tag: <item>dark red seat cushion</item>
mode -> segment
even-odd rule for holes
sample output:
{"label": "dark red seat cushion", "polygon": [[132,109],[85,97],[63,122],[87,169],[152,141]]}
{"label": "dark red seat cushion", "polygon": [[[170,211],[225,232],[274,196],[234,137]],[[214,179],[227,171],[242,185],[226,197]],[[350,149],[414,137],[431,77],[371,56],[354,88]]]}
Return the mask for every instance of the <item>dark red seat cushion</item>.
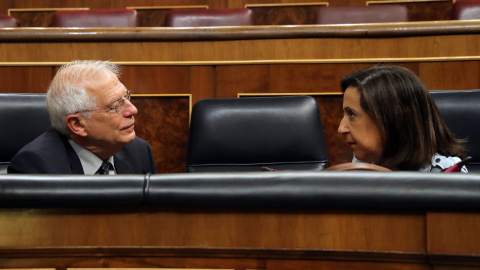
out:
{"label": "dark red seat cushion", "polygon": [[51,25],[53,27],[135,27],[139,26],[139,22],[136,10],[124,9],[105,9],[103,10],[62,10],[56,11],[53,15]]}
{"label": "dark red seat cushion", "polygon": [[480,1],[476,0],[458,0],[453,4],[451,18],[453,20],[467,20],[480,19]]}
{"label": "dark red seat cushion", "polygon": [[3,28],[14,27],[18,27],[18,23],[16,19],[12,16],[6,15],[0,15],[0,27]]}
{"label": "dark red seat cushion", "polygon": [[165,26],[176,27],[195,27],[218,26],[240,26],[253,25],[254,23],[253,12],[248,9],[174,9],[167,12],[165,20]]}
{"label": "dark red seat cushion", "polygon": [[374,5],[370,6],[323,6],[318,8],[316,16],[316,24],[342,24],[365,23],[397,22],[403,22],[408,21],[408,13],[406,7],[401,5]]}

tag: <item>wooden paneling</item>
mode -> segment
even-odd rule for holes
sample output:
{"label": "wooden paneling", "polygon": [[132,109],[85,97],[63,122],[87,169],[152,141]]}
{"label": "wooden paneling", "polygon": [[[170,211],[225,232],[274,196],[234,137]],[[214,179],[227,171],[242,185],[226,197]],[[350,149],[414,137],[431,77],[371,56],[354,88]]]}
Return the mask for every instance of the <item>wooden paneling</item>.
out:
{"label": "wooden paneling", "polygon": [[138,108],[138,113],[135,117],[135,129],[137,136],[146,140],[152,148],[154,155],[158,173],[180,173],[185,171],[186,152],[188,141],[188,136],[190,112],[190,96],[149,96],[141,95],[132,97],[132,103]]}
{"label": "wooden paneling", "polygon": [[135,7],[154,8],[150,10],[144,9],[138,9],[141,19],[141,26],[162,26],[164,18],[164,9],[154,7],[175,7],[206,6],[210,8],[236,8],[251,7],[255,14],[258,24],[307,24],[312,23],[316,5],[326,1],[331,6],[359,6],[363,6],[371,2],[375,4],[390,4],[394,3],[404,5],[408,8],[410,21],[449,20],[453,1],[436,0],[418,1],[407,0],[403,1],[379,1],[357,0],[306,1],[302,0],[188,0],[130,0],[108,1],[86,0],[40,0],[36,1],[28,0],[0,0],[0,13],[7,14],[9,9],[31,9],[31,12],[16,12],[11,14],[20,20],[20,26],[48,26],[51,13],[40,9],[76,8],[107,9]]}
{"label": "wooden paneling", "polygon": [[300,249],[350,251],[352,250],[402,252],[421,254],[425,253],[425,218],[423,213],[405,213],[393,215],[389,213],[375,212],[326,211],[320,212],[290,211],[250,211],[230,209],[226,211],[209,209],[178,209],[171,209],[107,209],[103,210],[79,209],[2,209],[0,223],[3,235],[0,239],[0,247],[19,249],[35,247],[52,248],[83,247],[138,247],[241,248]]}
{"label": "wooden paneling", "polygon": [[194,208],[70,209],[55,208],[47,209],[18,209],[2,208],[0,212],[0,226],[2,233],[0,240],[0,268],[39,268],[54,267],[58,269],[73,268],[153,268],[279,269],[341,269],[454,270],[465,270],[478,269],[480,252],[478,240],[478,224],[480,220],[478,213],[430,212],[307,210]]}
{"label": "wooden paneling", "polygon": [[310,261],[306,260],[302,261],[295,261],[288,264],[288,267],[285,267],[285,261],[275,260],[273,261],[268,261],[267,265],[268,269],[318,269],[322,270],[333,269],[352,269],[359,270],[363,269],[382,270],[386,269],[393,270],[428,270],[432,269],[427,265],[413,264],[401,264],[397,263],[377,262],[361,262],[357,263],[352,267],[348,262],[330,261]]}
{"label": "wooden paneling", "polygon": [[480,216],[476,213],[437,213],[433,212],[427,214],[428,247],[428,251],[435,254],[462,254],[466,255],[473,254],[480,254],[480,228],[477,223],[480,222]]}
{"label": "wooden paneling", "polygon": [[2,83],[2,93],[46,93],[48,87],[53,76],[53,68],[50,66],[0,66],[0,80]]}
{"label": "wooden paneling", "polygon": [[160,6],[154,7],[156,6],[146,7],[126,7],[129,9],[134,9],[137,11],[140,21],[140,26],[157,27],[161,27],[165,25],[165,18],[166,14],[169,10],[178,8],[185,9],[207,9],[209,6],[204,5],[202,6]]}
{"label": "wooden paneling", "polygon": [[422,63],[418,65],[418,74],[429,90],[451,90],[474,89],[480,89],[480,79],[478,75],[480,72],[479,67],[480,61],[453,61],[451,62],[436,62]]}
{"label": "wooden paneling", "polygon": [[353,157],[353,154],[350,147],[346,142],[343,136],[337,132],[338,126],[343,116],[343,95],[319,95],[315,97],[320,109],[322,119],[322,123],[324,130],[324,134],[327,147],[327,152],[330,166],[351,162]]}
{"label": "wooden paneling", "polygon": [[436,266],[432,269],[437,270],[476,270],[479,268],[476,266],[456,266],[458,265],[452,266],[445,266],[441,265],[443,266]]}
{"label": "wooden paneling", "polygon": [[[233,270],[235,269],[231,269],[209,268],[208,269],[204,268],[200,269],[196,268],[185,268],[171,269],[171,267],[170,270]],[[67,270],[104,270],[104,268],[67,268]],[[144,270],[146,269],[138,268],[133,269],[131,268],[110,268],[108,269],[115,270]],[[147,268],[150,270],[169,270],[169,269],[163,268]]]}
{"label": "wooden paneling", "polygon": [[[116,252],[107,251],[108,255],[102,255],[102,249],[98,250],[96,254],[87,257],[84,250],[68,252],[70,256],[59,257],[53,254],[56,250],[44,252],[38,257],[31,250],[27,250],[23,253],[3,261],[0,265],[22,265],[26,268],[33,265],[43,265],[54,266],[58,269],[64,269],[65,267],[114,269],[123,268],[122,270],[134,270],[158,268],[166,270],[189,270],[196,269],[200,270],[211,269],[260,270],[291,270],[318,269],[322,270],[335,269],[378,270],[390,269],[395,270],[428,270],[433,269],[424,263],[418,263],[418,260],[408,261],[410,256],[401,253],[397,258],[379,255],[382,260],[372,262],[365,258],[372,254],[363,254],[359,251],[348,254],[344,257],[340,255],[326,256],[320,252],[315,256],[307,256],[318,252],[313,251],[306,251],[286,250],[282,252],[275,250],[261,250],[257,249],[231,250],[222,251],[217,249],[167,250],[149,250],[145,247],[141,253],[133,249]],[[403,262],[398,261],[403,255],[408,258]],[[391,262],[392,258],[396,262]]]}
{"label": "wooden paneling", "polygon": [[194,66],[144,65],[122,65],[122,72],[121,81],[127,88],[132,90],[134,94],[192,94],[193,102],[206,98],[214,96],[214,66]]}
{"label": "wooden paneling", "polygon": [[226,7],[226,0],[213,0],[215,1],[207,0],[121,0],[109,1],[87,0],[0,0],[0,12],[6,14],[9,8],[69,8],[88,7],[92,9],[108,9],[125,8],[131,6],[167,6],[200,5],[208,5],[211,1],[213,5]]}
{"label": "wooden paneling", "polygon": [[340,63],[310,64],[307,63],[303,64],[288,64],[242,65],[216,66],[216,88],[218,97],[236,97],[238,93],[322,93],[341,92],[340,82],[341,78],[355,70],[364,68],[373,64],[366,63],[350,63],[346,64]]}
{"label": "wooden paneling", "polygon": [[293,4],[248,4],[244,7],[251,9],[253,11],[256,25],[290,25],[313,24],[315,23],[316,12],[319,6],[324,6],[329,5],[327,1],[322,3],[315,3]]}
{"label": "wooden paneling", "polygon": [[9,9],[7,14],[16,18],[20,27],[49,27],[51,23],[52,17],[56,10],[87,10],[90,8],[32,8],[30,9]]}
{"label": "wooden paneling", "polygon": [[[129,41],[77,41],[71,40],[85,36],[99,38],[102,32],[108,34],[108,30],[97,31],[77,30],[73,32],[51,30],[47,29],[31,31],[27,30],[0,30],[4,35],[12,37],[14,33],[24,34],[26,39],[36,35],[38,40],[50,33],[61,34],[67,41],[70,37],[70,42],[7,42],[0,43],[0,62],[67,62],[73,59],[102,59],[115,61],[148,62],[164,62],[163,64],[217,65],[228,64],[244,64],[249,62],[253,64],[286,63],[293,61],[299,63],[316,62],[320,63],[363,62],[374,63],[392,61],[417,62],[430,60],[425,58],[434,58],[429,61],[450,61],[444,57],[472,58],[473,61],[480,53],[480,35],[470,34],[394,37],[374,37],[352,36],[342,39],[340,32],[355,31],[353,27],[334,26],[326,28],[319,26],[294,28],[299,31],[313,29],[320,29],[326,32],[333,30],[338,37],[322,37],[320,33],[317,38],[279,38],[244,40],[174,41],[134,41],[142,33],[151,39],[175,33],[172,29],[145,29],[137,31],[124,32]],[[286,30],[277,25],[273,34],[278,34]],[[372,35],[373,29],[365,29],[364,35]],[[241,28],[244,35],[249,34],[250,28]],[[219,37],[228,36],[226,32],[218,31]],[[193,31],[191,34],[203,35],[202,31]],[[191,31],[188,29],[178,30],[179,36],[184,31]],[[109,34],[118,35],[118,31],[112,30]],[[408,24],[399,24],[398,27],[408,27]],[[214,35],[213,29],[205,32]],[[253,30],[267,30],[260,27]],[[182,37],[192,37],[186,33]]]}
{"label": "wooden paneling", "polygon": [[[141,267],[176,268],[259,269],[372,269],[423,270],[432,269],[428,257],[426,243],[433,243],[429,237],[438,237],[438,243],[445,244],[452,239],[443,229],[463,229],[479,223],[478,217],[461,216],[441,216],[446,213],[435,213],[433,223],[426,225],[425,213],[403,212],[343,211],[322,210],[318,211],[292,210],[204,209],[179,208],[91,209],[4,209],[0,210],[0,226],[2,233],[0,240],[0,267],[7,268],[55,267],[59,269],[69,268],[137,268]],[[473,233],[472,228],[453,243],[454,249],[448,248],[442,250],[452,255],[457,254],[456,244],[474,242],[462,236]],[[450,227],[450,218],[458,219],[457,225]],[[465,220],[465,226],[458,227]]]}
{"label": "wooden paneling", "polygon": [[390,1],[367,1],[367,5],[378,5],[380,4],[385,5],[387,4],[402,5],[406,7],[408,11],[408,15],[409,21],[429,21],[446,20],[450,20],[451,11],[453,6],[454,1],[448,0],[420,0]]}

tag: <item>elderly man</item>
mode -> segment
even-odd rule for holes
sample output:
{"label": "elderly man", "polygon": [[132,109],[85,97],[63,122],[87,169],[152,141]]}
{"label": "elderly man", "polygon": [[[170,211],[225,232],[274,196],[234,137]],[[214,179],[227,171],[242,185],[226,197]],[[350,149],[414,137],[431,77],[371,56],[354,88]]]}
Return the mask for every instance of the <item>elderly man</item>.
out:
{"label": "elderly man", "polygon": [[111,63],[102,61],[74,61],[61,67],[52,81],[47,94],[47,105],[52,127],[20,150],[12,160],[8,168],[8,173],[53,174],[134,174],[157,173],[152,151],[147,142],[137,137],[134,130],[134,117],[137,113],[137,109],[130,101],[130,92],[118,79],[119,72],[117,66]]}

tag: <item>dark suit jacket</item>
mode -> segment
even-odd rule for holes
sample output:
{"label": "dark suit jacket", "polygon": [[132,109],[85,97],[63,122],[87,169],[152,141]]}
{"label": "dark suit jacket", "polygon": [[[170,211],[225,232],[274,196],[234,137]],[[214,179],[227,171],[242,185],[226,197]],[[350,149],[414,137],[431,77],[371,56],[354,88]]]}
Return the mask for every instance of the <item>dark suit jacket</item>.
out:
{"label": "dark suit jacket", "polygon": [[[51,174],[85,174],[79,158],[68,141],[67,137],[61,134],[52,128],[50,129],[25,146],[14,156],[9,165],[7,173]],[[126,144],[114,157],[115,168],[118,174],[137,174],[156,173],[156,168],[151,148],[147,142],[137,137],[134,140]]]}

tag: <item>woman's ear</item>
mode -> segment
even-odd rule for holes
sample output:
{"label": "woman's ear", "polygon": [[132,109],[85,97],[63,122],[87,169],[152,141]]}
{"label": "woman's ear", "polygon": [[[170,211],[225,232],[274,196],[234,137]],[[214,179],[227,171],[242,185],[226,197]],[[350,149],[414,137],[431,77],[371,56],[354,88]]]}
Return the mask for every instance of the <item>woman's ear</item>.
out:
{"label": "woman's ear", "polygon": [[65,120],[66,122],[67,127],[69,128],[71,132],[77,135],[82,137],[86,137],[87,136],[87,132],[85,130],[85,126],[83,122],[83,118],[77,114],[71,114],[73,115],[68,115]]}

